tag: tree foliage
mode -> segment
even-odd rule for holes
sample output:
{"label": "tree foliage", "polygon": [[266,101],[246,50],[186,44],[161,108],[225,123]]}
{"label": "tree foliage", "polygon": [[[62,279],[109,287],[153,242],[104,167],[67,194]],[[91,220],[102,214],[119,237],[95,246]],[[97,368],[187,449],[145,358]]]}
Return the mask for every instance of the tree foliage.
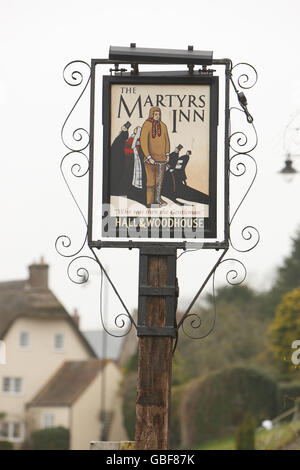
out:
{"label": "tree foliage", "polygon": [[300,231],[299,229],[294,238],[292,238],[292,247],[291,252],[283,261],[282,265],[277,270],[275,280],[272,287],[269,292],[262,293],[261,295],[262,305],[266,315],[273,316],[277,306],[278,306],[281,301],[284,294],[292,290],[300,285]]}
{"label": "tree foliage", "polygon": [[300,339],[300,288],[297,288],[285,294],[275,313],[275,317],[270,328],[270,332],[271,348],[280,371],[284,374],[289,374],[293,373],[296,379],[295,375],[299,369],[293,365],[291,358],[293,351],[291,347],[293,342],[298,339]]}

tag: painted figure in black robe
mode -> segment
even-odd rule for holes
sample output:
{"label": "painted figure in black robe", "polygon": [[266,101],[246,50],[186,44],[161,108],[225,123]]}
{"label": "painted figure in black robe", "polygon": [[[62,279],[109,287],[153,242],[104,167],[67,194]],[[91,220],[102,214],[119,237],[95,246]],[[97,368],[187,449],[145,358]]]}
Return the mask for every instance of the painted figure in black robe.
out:
{"label": "painted figure in black robe", "polygon": [[124,195],[125,188],[122,187],[121,180],[124,173],[125,168],[124,153],[125,143],[129,136],[128,129],[130,127],[130,123],[128,122],[121,127],[121,131],[119,134],[114,140],[111,146],[110,163],[110,195],[117,196]]}
{"label": "painted figure in black robe", "polygon": [[123,196],[141,203],[145,205],[145,172],[143,164],[142,166],[143,157],[140,145],[139,136],[140,138],[140,127],[135,128],[131,136],[129,137],[128,129],[132,125],[128,122],[123,126],[122,126],[120,134],[114,140],[111,147],[111,162],[110,173],[111,195],[118,196]]}
{"label": "painted figure in black robe", "polygon": [[179,198],[184,200],[198,203],[209,204],[209,196],[199,191],[192,188],[187,185],[187,178],[185,170],[192,152],[188,150],[186,155],[180,156],[179,153],[182,147],[180,144],[169,156],[169,167],[166,173],[162,194],[169,198],[178,205],[184,205],[176,199]]}
{"label": "painted figure in black robe", "polygon": [[175,151],[170,153],[169,156],[169,160],[165,173],[165,178],[163,184],[162,193],[167,197],[172,200],[174,200],[176,184],[175,186],[174,172],[179,156],[179,152],[183,147],[180,143],[175,149]]}

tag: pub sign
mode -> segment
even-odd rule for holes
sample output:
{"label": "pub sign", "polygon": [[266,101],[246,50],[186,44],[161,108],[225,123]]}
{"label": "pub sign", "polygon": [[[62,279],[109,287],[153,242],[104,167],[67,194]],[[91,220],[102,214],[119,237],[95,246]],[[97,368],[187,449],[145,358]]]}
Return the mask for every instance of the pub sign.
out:
{"label": "pub sign", "polygon": [[[212,239],[216,237],[217,213],[217,138],[218,116],[218,76],[191,76],[186,72],[151,72],[133,76],[129,74],[102,76],[102,123],[94,118],[96,100],[92,100],[91,127],[92,135],[102,124],[103,131],[102,151],[92,151],[93,182],[92,189],[101,186],[100,204],[95,212],[97,219],[97,236],[103,240],[176,241],[202,239]],[[93,94],[96,98],[97,90]],[[101,204],[101,215],[99,210]]]}

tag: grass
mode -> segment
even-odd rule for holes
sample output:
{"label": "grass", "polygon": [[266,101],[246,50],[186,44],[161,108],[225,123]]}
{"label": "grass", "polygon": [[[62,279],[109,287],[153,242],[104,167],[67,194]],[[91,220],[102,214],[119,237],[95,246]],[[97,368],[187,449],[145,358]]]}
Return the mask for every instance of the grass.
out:
{"label": "grass", "polygon": [[222,439],[206,443],[196,449],[200,450],[234,450],[235,448],[234,438],[231,436]]}
{"label": "grass", "polygon": [[[261,430],[256,432],[255,445],[257,450],[277,450],[281,449],[298,437],[300,438],[300,421],[294,421],[296,422],[286,423],[274,426],[274,428],[268,431],[266,430]],[[222,439],[206,443],[198,447],[199,450],[235,450],[235,440],[233,435]]]}

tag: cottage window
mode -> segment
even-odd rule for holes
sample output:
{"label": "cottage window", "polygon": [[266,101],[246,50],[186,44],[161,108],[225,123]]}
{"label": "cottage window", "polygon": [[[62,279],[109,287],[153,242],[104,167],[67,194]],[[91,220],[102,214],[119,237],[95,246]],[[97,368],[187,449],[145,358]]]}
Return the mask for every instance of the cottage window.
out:
{"label": "cottage window", "polygon": [[29,333],[27,332],[21,332],[20,335],[20,347],[25,348],[27,348],[29,345]]}
{"label": "cottage window", "polygon": [[2,438],[8,438],[9,436],[9,423],[7,422],[2,422],[1,425],[1,433],[0,433]]}
{"label": "cottage window", "polygon": [[43,428],[52,428],[54,425],[54,414],[48,412],[43,414],[43,424],[42,422]]}
{"label": "cottage window", "polygon": [[18,377],[3,377],[2,386],[2,391],[5,393],[18,394],[22,392],[22,378]]}
{"label": "cottage window", "polygon": [[13,391],[16,393],[20,393],[22,390],[22,379],[20,378],[14,378],[13,381]]}
{"label": "cottage window", "polygon": [[64,335],[60,333],[56,333],[54,337],[54,349],[58,351],[60,351],[64,349]]}
{"label": "cottage window", "polygon": [[12,422],[12,438],[17,439],[21,437],[21,424],[18,422]]}
{"label": "cottage window", "polygon": [[3,421],[0,425],[0,437],[8,440],[14,442],[18,442],[23,440],[23,434],[24,434],[23,430],[24,428],[22,423],[21,422],[11,421]]}

